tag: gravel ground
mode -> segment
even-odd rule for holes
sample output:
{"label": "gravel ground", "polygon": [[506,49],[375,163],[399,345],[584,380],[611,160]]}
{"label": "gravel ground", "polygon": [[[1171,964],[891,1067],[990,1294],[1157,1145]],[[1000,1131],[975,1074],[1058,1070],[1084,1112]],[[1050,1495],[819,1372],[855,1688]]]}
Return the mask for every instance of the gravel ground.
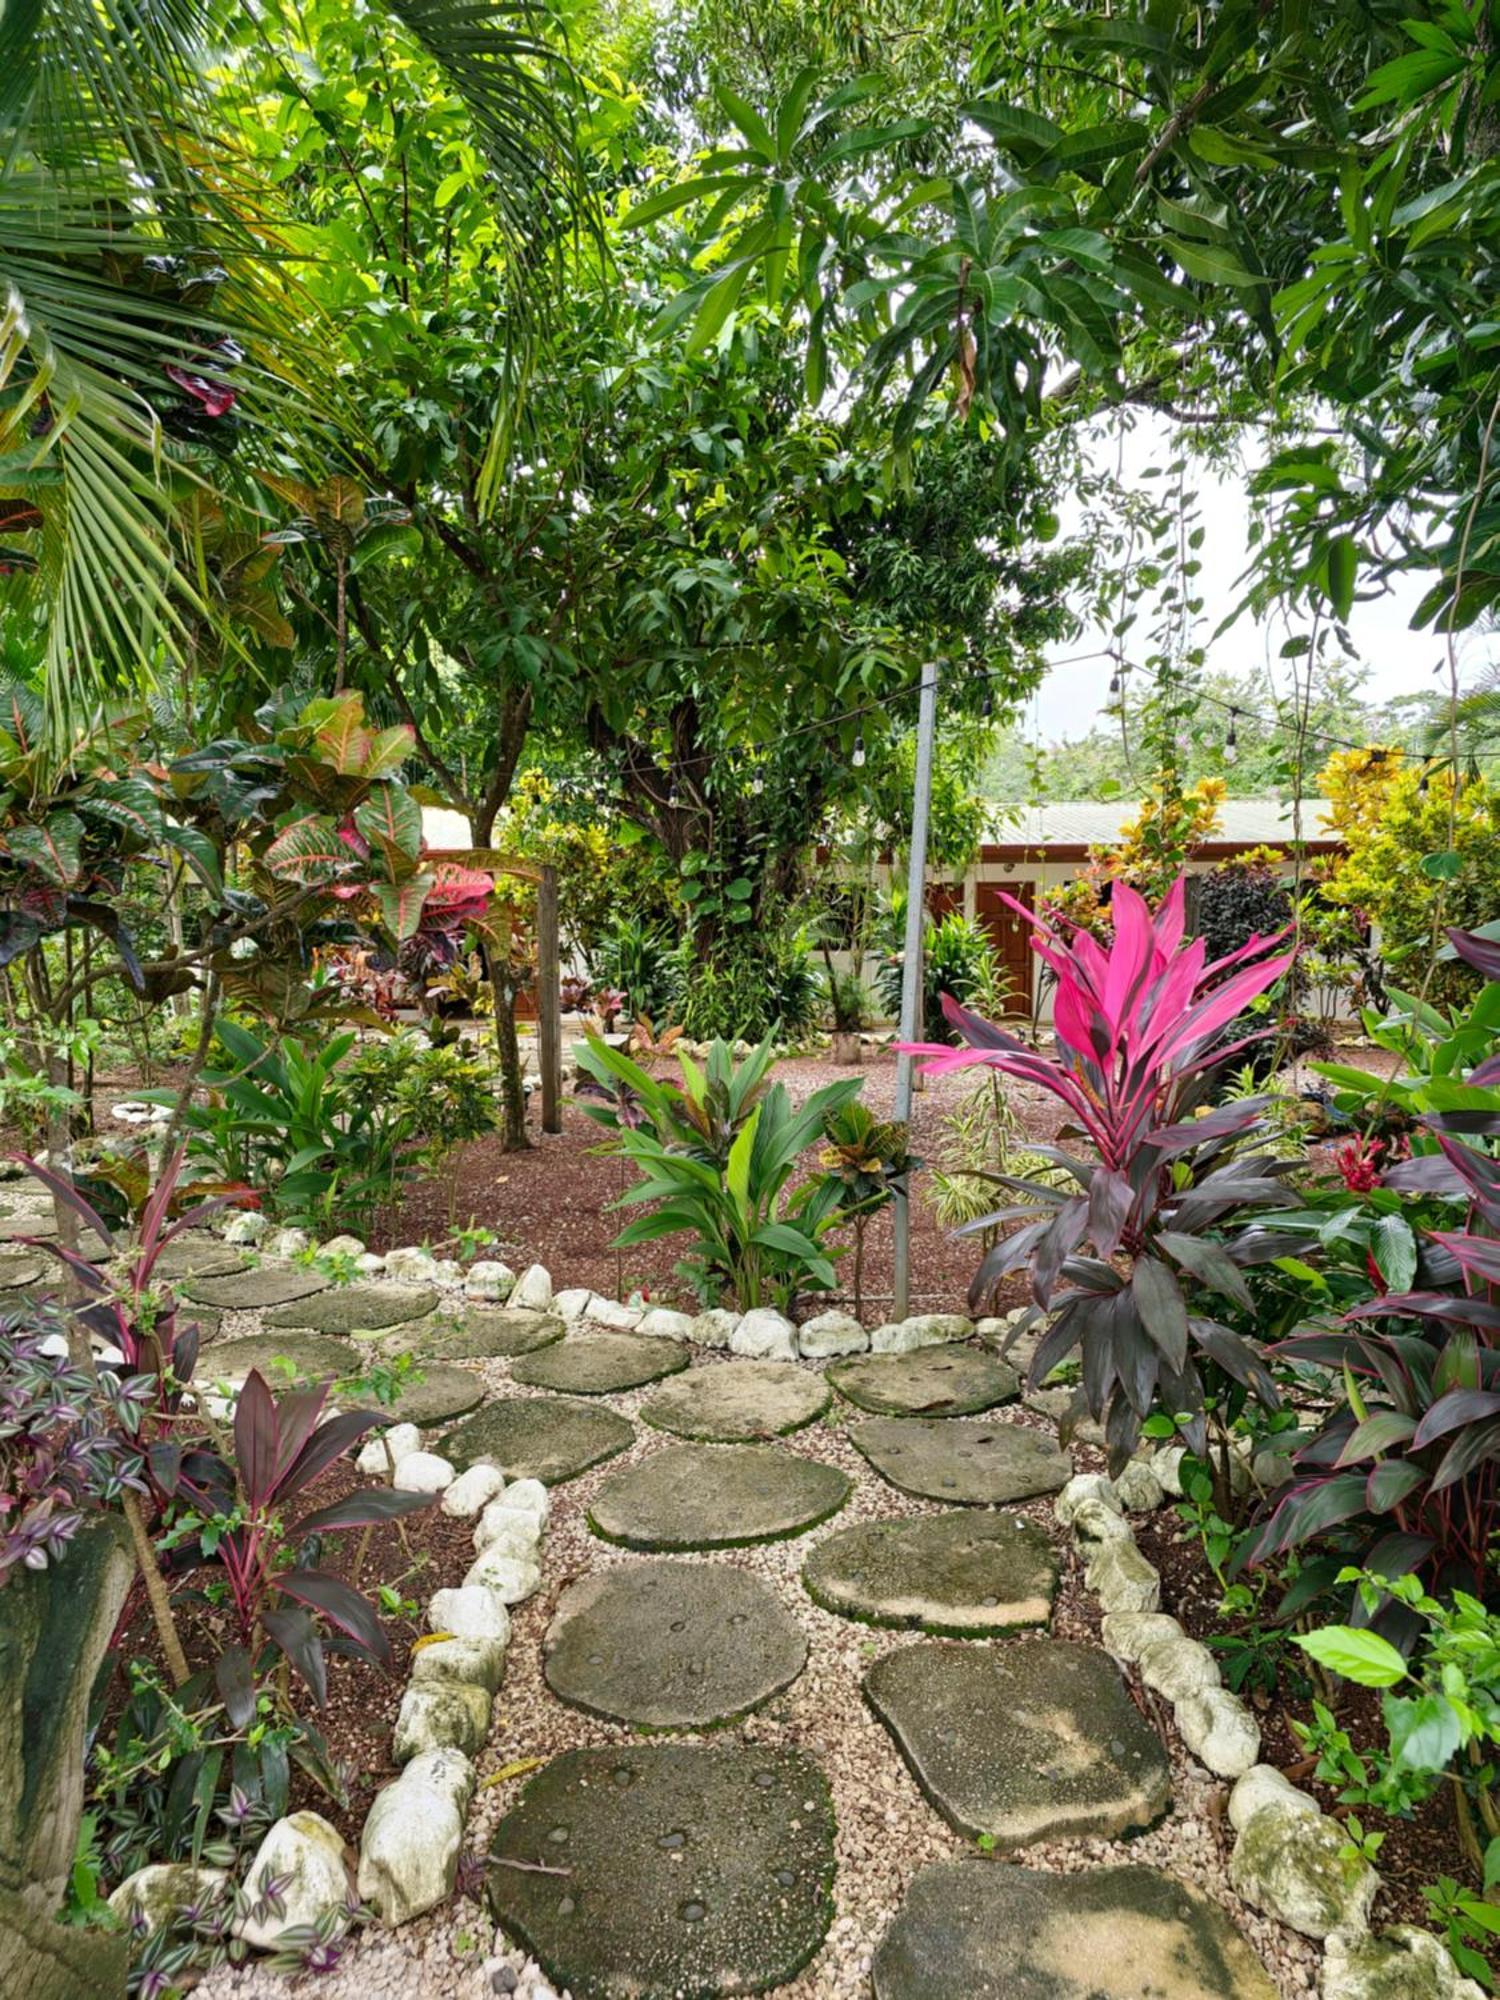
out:
{"label": "gravel ground", "polygon": [[[807,1668],[790,1689],[734,1728],[744,1741],[805,1749],[820,1763],[832,1786],[838,1825],[834,1922],[822,1952],[796,1980],[778,1990],[783,2000],[866,2000],[873,1952],[917,1869],[969,1850],[923,1799],[890,1739],[862,1701],[861,1680],[874,1658],[915,1635],[872,1630],[817,1609],[800,1584],[801,1563],[819,1538],[857,1520],[942,1511],[886,1486],[849,1444],[843,1425],[854,1413],[836,1403],[828,1421],[779,1441],[785,1449],[837,1463],[855,1482],[850,1501],[828,1524],[788,1541],[691,1559],[733,1562],[767,1582],[802,1621],[811,1641]],[[479,1853],[527,1780],[523,1775],[486,1788],[485,1779],[516,1760],[551,1757],[570,1747],[629,1740],[629,1729],[572,1711],[552,1696],[541,1675],[541,1642],[560,1591],[582,1571],[640,1559],[599,1541],[586,1526],[588,1504],[604,1477],[671,1441],[644,1427],[628,1453],[554,1491],[542,1590],[514,1615],[512,1644],[468,1829],[468,1848]],[[1264,1959],[1284,2000],[1314,2000],[1319,1954],[1308,1942],[1245,1909],[1227,1886],[1227,1786],[1209,1777],[1181,1748],[1164,1708],[1152,1706],[1174,1765],[1174,1807],[1168,1819],[1138,1839],[1046,1845],[1026,1852],[1025,1864],[1069,1872],[1131,1860],[1158,1864],[1219,1901]],[[418,1995],[424,2000],[477,2000],[514,1991],[521,2000],[562,2000],[523,1953],[510,1950],[475,1903],[460,1899],[392,1935],[372,1930],[353,1939],[337,1969],[316,1982],[318,2000],[373,2000]],[[1052,1532],[1064,1564],[1053,1632],[1066,1639],[1095,1637],[1098,1620],[1082,1589],[1078,1563],[1044,1499],[1023,1508]],[[215,1973],[198,1990],[206,2000],[285,2000],[289,1982],[258,1967]],[[477,1364],[498,1393],[524,1394],[501,1361]],[[650,1388],[604,1399],[609,1406],[633,1416]],[[1080,1448],[1079,1466],[1094,1465],[1096,1456]]]}

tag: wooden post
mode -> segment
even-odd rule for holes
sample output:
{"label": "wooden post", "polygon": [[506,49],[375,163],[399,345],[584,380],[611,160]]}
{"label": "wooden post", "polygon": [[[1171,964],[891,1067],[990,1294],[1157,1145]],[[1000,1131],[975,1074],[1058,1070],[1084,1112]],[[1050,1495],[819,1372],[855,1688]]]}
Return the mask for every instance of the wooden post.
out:
{"label": "wooden post", "polygon": [[561,1133],[562,1062],[559,927],[556,867],[549,865],[542,867],[537,900],[538,947],[538,1057],[541,1085],[541,1123],[544,1133]]}

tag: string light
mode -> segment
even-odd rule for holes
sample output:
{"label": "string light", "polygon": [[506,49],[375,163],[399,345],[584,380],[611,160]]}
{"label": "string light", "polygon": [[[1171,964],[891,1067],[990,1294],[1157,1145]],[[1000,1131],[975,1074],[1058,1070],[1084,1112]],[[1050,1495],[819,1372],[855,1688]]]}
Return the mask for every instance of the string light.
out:
{"label": "string light", "polygon": [[750,789],[752,795],[759,796],[764,792],[764,777],[758,769],[751,778]]}
{"label": "string light", "polygon": [[994,700],[993,687],[987,675],[981,700],[980,711],[982,719],[988,720],[992,718],[994,711]]}
{"label": "string light", "polygon": [[1238,761],[1237,729],[1238,709],[1231,707],[1230,716],[1223,752],[1224,762],[1231,765]]}
{"label": "string light", "polygon": [[1120,673],[1117,669],[1112,675],[1108,687],[1108,691],[1111,696],[1118,696],[1122,690],[1122,682]]}
{"label": "string light", "polygon": [[866,760],[866,748],[862,733],[857,733],[855,739],[852,752],[851,761],[853,768],[858,769],[864,767]]}

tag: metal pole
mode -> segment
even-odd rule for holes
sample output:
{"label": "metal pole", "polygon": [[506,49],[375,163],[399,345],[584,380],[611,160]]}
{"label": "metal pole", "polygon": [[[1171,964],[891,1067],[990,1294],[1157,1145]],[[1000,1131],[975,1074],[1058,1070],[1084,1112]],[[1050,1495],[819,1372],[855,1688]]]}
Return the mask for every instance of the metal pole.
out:
{"label": "metal pole", "polygon": [[[909,865],[899,1038],[904,1042],[914,1042],[922,1033],[922,952],[925,912],[925,880],[933,765],[938,669],[934,661],[922,668]],[[894,1200],[894,1288],[893,1317],[899,1321],[908,1315],[910,1278],[910,1230],[909,1191],[903,1186],[897,1189]],[[894,1113],[897,1123],[910,1124],[913,1089],[913,1058],[904,1054],[898,1056]]]}

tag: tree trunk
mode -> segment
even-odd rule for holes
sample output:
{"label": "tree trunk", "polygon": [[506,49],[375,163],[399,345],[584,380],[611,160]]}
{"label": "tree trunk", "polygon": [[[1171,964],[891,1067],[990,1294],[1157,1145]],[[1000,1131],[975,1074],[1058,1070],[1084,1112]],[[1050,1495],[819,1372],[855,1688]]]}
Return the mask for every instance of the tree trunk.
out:
{"label": "tree trunk", "polygon": [[509,967],[499,965],[495,955],[487,953],[494,1006],[495,1046],[501,1074],[502,1120],[502,1144],[505,1151],[529,1150],[532,1144],[526,1126],[526,1105],[515,1017],[517,982]]}

